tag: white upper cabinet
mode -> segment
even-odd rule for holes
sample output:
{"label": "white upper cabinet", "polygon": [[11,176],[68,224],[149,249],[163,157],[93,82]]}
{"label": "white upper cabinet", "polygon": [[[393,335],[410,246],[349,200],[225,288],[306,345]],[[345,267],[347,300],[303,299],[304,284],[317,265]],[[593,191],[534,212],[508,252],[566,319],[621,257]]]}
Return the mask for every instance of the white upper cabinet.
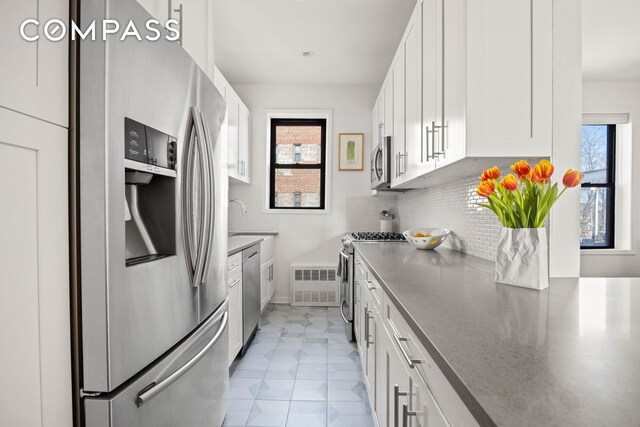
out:
{"label": "white upper cabinet", "polygon": [[415,178],[418,174],[421,161],[425,155],[422,137],[422,20],[422,2],[418,2],[411,17],[402,46],[404,53],[405,97],[405,155],[404,162],[406,166],[404,180]]}
{"label": "white upper cabinet", "polygon": [[174,11],[172,15],[173,19],[182,19],[182,35],[181,40],[184,48],[212,80],[214,76],[214,0],[173,0]]}
{"label": "white upper cabinet", "polygon": [[181,34],[180,41],[183,47],[212,80],[214,79],[214,0],[137,0],[152,16],[163,23],[169,19],[174,19],[180,22]]}
{"label": "white upper cabinet", "polygon": [[[67,128],[69,113],[68,106],[68,36],[57,42],[51,41],[44,37],[42,29],[47,20],[55,18],[67,23],[69,14],[69,2],[64,0],[20,0],[22,1],[4,2],[0,14],[0,56],[3,60],[3,65],[0,69],[0,107],[26,114]],[[33,25],[26,25],[25,34],[29,36],[40,35],[38,40],[30,42],[22,38],[19,30],[22,22],[28,18],[37,19],[42,25],[38,28]]]}
{"label": "white upper cabinet", "polygon": [[214,84],[225,99],[227,103],[227,114],[222,126],[221,137],[228,142],[228,173],[232,183],[250,183],[251,159],[251,116],[250,111],[230,85],[216,66],[214,69]]}
{"label": "white upper cabinet", "polygon": [[393,156],[391,160],[391,187],[405,181],[406,171],[405,130],[405,104],[404,59],[404,52],[401,48],[393,62],[391,74],[393,87],[393,116],[392,147],[391,152]]}
{"label": "white upper cabinet", "polygon": [[[552,155],[552,0],[419,0],[398,49],[404,56],[403,85],[396,85],[395,73],[399,66],[395,59],[390,72],[394,77],[393,95],[394,153],[392,187],[409,188],[436,185],[444,177],[458,176],[502,159],[544,157]],[[394,132],[399,125],[404,125],[401,135]],[[400,148],[405,143],[405,158]],[[403,95],[396,94],[395,90],[403,90]]]}
{"label": "white upper cabinet", "polygon": [[379,107],[383,109],[383,117],[382,122],[384,127],[382,136],[393,136],[393,81],[390,75],[386,80],[383,89],[383,106]]}

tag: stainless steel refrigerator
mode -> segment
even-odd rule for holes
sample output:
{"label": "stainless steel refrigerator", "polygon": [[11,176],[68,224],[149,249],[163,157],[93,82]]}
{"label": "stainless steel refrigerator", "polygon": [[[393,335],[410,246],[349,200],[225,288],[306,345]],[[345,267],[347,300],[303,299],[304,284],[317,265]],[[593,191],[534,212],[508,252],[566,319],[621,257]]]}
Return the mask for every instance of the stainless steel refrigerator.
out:
{"label": "stainless steel refrigerator", "polygon": [[[227,151],[218,137],[225,113],[225,101],[211,82],[178,43],[163,39],[153,42],[112,36],[105,40],[79,42],[78,155],[78,250],[79,296],[77,342],[78,380],[82,423],[90,427],[221,426],[224,417],[228,392],[228,354],[226,266],[227,254]],[[150,15],[134,0],[83,0],[80,13],[82,29],[94,20],[114,19],[125,25],[131,20],[142,30]]]}

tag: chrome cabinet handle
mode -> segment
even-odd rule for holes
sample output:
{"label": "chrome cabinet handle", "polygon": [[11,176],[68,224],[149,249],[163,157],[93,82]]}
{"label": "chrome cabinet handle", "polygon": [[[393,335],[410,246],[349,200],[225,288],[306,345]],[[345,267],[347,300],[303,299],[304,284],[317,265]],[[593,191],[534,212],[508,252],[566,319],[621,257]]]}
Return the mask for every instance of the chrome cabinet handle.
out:
{"label": "chrome cabinet handle", "polygon": [[370,345],[369,336],[369,332],[368,313],[368,309],[365,305],[364,310],[364,332],[367,349]]}
{"label": "chrome cabinet handle", "polygon": [[432,155],[430,155],[429,150],[429,135],[432,135],[432,139],[433,137],[433,130],[428,126],[426,126],[425,150],[426,153],[425,160],[427,162],[431,159],[436,157]]}
{"label": "chrome cabinet handle", "polygon": [[[225,306],[225,310],[222,315],[221,324],[218,330],[210,341],[194,356],[190,360],[159,383],[153,383],[143,389],[137,396],[136,403],[138,407],[140,407],[149,400],[164,390],[186,373],[203,359],[215,345],[222,336],[226,328],[228,321],[228,312]],[[214,319],[210,319],[211,323],[209,325],[217,323],[220,318],[219,316]]]}
{"label": "chrome cabinet handle", "polygon": [[433,158],[439,157],[440,155],[444,155],[444,150],[442,147],[442,151],[438,152],[436,151],[435,142],[435,133],[437,133],[439,138],[440,139],[441,139],[441,135],[440,130],[444,126],[436,125],[434,120],[432,122],[433,133],[432,138],[432,152]]}
{"label": "chrome cabinet handle", "polygon": [[365,281],[367,285],[368,290],[372,291],[376,289],[376,288],[377,287],[373,286],[373,282],[369,280],[365,280]]}
{"label": "chrome cabinet handle", "polygon": [[[404,175],[406,172],[406,153],[402,153],[400,152],[396,155],[398,155],[398,176]],[[400,166],[404,163],[405,164],[404,171],[403,170]]]}
{"label": "chrome cabinet handle", "polygon": [[179,36],[178,41],[182,47],[183,43],[183,5],[182,3],[176,8],[173,7],[173,0],[168,0],[168,19],[172,19],[172,16],[174,12],[178,13],[179,17],[178,23],[179,25]]}
{"label": "chrome cabinet handle", "polygon": [[393,415],[394,423],[394,427],[399,427],[399,400],[400,396],[406,396],[409,394],[406,392],[400,392],[399,387],[396,383],[394,386],[394,411]]}
{"label": "chrome cabinet handle", "polygon": [[402,343],[408,341],[408,339],[400,337],[395,333],[393,335],[394,339],[400,348],[401,352],[407,363],[409,367],[413,369],[415,365],[423,362],[419,359],[414,359],[410,356],[408,351]]}
{"label": "chrome cabinet handle", "polygon": [[414,411],[410,411],[407,404],[405,404],[407,403],[403,404],[403,417],[402,415],[403,420],[402,427],[408,427],[409,421],[409,417],[412,416],[417,416],[419,412]]}
{"label": "chrome cabinet handle", "polygon": [[240,283],[240,279],[236,279],[229,287],[229,288],[233,288],[234,287],[239,283]]}
{"label": "chrome cabinet handle", "polygon": [[239,264],[237,263],[235,264],[234,264],[228,267],[228,271],[230,272],[234,270],[239,267]]}
{"label": "chrome cabinet handle", "polygon": [[370,329],[369,320],[372,319],[371,312],[365,308],[365,331],[367,348],[369,348],[371,344],[376,344],[370,340]]}

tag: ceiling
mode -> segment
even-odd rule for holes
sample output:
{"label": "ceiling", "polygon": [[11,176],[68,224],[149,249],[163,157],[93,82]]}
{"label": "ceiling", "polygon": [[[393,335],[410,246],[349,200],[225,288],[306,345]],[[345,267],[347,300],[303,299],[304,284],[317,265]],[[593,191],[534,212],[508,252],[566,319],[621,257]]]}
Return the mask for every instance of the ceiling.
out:
{"label": "ceiling", "polygon": [[[230,83],[295,84],[363,84],[382,83],[416,2],[415,0],[215,0],[215,55],[216,63]],[[309,58],[302,55],[302,51],[313,51]]]}
{"label": "ceiling", "polygon": [[585,80],[640,80],[640,0],[582,0],[583,64],[583,76]]}

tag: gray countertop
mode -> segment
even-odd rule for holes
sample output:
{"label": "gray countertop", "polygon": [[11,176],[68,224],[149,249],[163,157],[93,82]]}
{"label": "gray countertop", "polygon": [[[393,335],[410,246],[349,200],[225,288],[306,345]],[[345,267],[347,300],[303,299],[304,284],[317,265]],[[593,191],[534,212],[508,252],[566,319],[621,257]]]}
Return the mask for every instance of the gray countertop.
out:
{"label": "gray countertop", "polygon": [[356,243],[355,247],[440,368],[481,425],[520,426],[640,426],[640,279],[607,278],[589,279],[554,279],[547,290],[537,291],[494,283],[494,263],[445,248],[420,252],[406,243]]}
{"label": "gray countertop", "polygon": [[229,237],[242,236],[276,236],[280,233],[276,231],[271,231],[249,232],[236,232],[230,231],[229,233]]}
{"label": "gray countertop", "polygon": [[249,236],[241,235],[236,235],[228,238],[228,254],[229,256],[234,254],[261,242],[264,240],[264,236],[253,235]]}

